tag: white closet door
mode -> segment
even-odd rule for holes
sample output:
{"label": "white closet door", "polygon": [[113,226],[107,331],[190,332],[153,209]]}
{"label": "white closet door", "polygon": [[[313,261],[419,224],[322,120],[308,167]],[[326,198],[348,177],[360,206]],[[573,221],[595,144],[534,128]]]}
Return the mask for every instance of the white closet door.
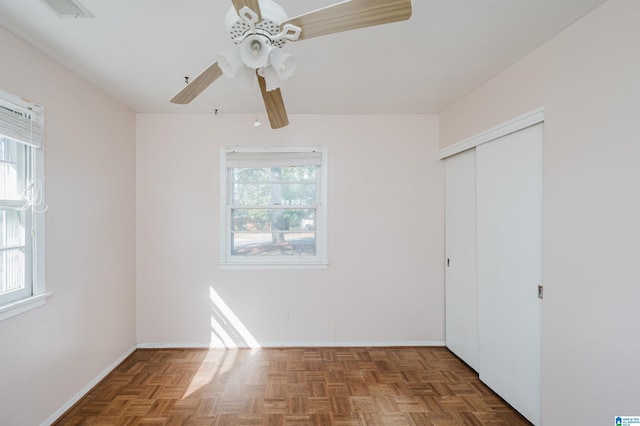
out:
{"label": "white closet door", "polygon": [[482,380],[535,425],[541,424],[541,301],[538,297],[538,287],[541,283],[542,195],[542,153],[543,125],[539,124],[478,146],[476,154],[477,184],[478,255],[477,259],[479,340],[479,373]]}
{"label": "white closet door", "polygon": [[476,185],[475,150],[472,149],[445,159],[446,208],[446,344],[449,349],[477,371],[478,367],[478,334],[476,264]]}

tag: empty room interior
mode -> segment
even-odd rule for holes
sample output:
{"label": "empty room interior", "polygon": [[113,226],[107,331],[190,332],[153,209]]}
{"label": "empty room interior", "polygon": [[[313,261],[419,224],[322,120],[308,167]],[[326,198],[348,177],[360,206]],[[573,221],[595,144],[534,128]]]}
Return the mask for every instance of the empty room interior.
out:
{"label": "empty room interior", "polygon": [[297,0],[115,0],[0,0],[0,261],[0,425],[111,424],[573,425],[640,424],[640,273],[634,269],[640,256],[640,2],[636,0]]}

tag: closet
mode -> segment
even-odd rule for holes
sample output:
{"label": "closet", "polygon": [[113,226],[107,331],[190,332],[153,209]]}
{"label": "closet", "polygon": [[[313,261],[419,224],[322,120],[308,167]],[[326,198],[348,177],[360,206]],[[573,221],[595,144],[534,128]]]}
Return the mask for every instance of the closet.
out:
{"label": "closet", "polygon": [[542,250],[542,147],[543,133],[542,114],[532,125],[530,116],[515,132],[512,125],[498,137],[495,131],[472,146],[445,158],[446,196],[446,338],[448,348],[478,372],[480,379],[535,425],[539,425],[541,416],[541,330],[542,308],[541,260]]}

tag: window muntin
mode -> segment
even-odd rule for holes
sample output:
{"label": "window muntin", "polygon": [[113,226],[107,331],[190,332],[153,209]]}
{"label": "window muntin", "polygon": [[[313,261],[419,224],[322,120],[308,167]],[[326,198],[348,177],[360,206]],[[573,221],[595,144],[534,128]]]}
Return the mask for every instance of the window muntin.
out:
{"label": "window muntin", "polygon": [[221,259],[222,263],[253,264],[301,264],[326,263],[326,230],[324,224],[325,199],[323,178],[326,174],[324,161],[326,156],[321,149],[295,149],[275,151],[265,149],[256,151],[244,150],[239,152],[229,149],[223,152],[224,160],[225,204],[223,229],[226,235]]}

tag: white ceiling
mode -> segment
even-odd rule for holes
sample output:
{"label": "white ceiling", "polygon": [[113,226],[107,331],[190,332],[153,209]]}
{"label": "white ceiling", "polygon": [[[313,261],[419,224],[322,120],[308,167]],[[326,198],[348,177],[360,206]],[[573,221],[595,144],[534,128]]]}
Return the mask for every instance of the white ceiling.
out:
{"label": "white ceiling", "polygon": [[[407,21],[351,31],[287,44],[286,49],[298,57],[298,69],[281,90],[289,114],[392,114],[437,113],[520,59],[606,0],[413,0],[413,16]],[[231,48],[233,44],[224,29],[224,15],[231,4],[230,0],[80,0],[95,18],[59,18],[39,0],[0,0],[0,25],[29,42],[138,112],[211,112],[216,108],[222,113],[255,113],[264,111],[257,91],[244,91],[223,76],[187,106],[170,104],[169,99],[184,87],[184,75],[194,78],[214,61],[216,52]],[[333,4],[338,0],[278,0],[290,17]]]}

